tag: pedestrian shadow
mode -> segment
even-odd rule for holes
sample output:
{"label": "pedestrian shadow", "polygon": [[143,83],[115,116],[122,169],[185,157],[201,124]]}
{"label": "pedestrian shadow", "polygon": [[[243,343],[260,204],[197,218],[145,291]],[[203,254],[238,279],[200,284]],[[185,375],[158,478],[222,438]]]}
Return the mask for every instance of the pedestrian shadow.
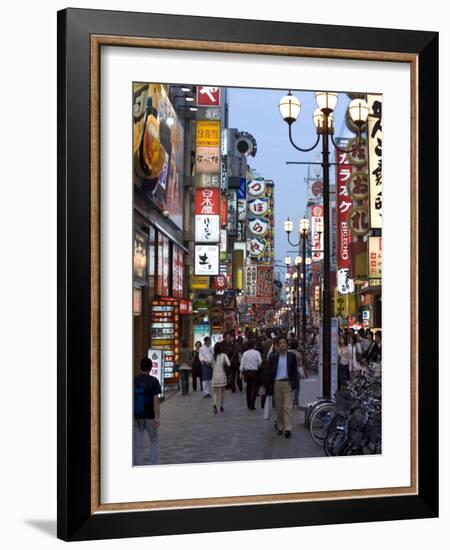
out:
{"label": "pedestrian shadow", "polygon": [[57,524],[56,520],[46,520],[28,519],[24,521],[28,525],[52,537],[52,538],[56,538],[57,534]]}

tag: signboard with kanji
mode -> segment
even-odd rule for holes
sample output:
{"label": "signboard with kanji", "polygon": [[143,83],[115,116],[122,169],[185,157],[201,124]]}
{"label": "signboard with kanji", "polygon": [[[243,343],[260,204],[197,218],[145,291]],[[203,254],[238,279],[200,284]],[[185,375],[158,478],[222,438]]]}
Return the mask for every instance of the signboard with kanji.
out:
{"label": "signboard with kanji", "polygon": [[[369,237],[369,252],[368,256],[369,264],[369,279],[373,279],[381,281],[382,275],[382,237]],[[376,284],[376,281],[372,281],[372,284]]]}
{"label": "signboard with kanji", "polygon": [[195,190],[195,215],[220,215],[220,190],[216,188],[200,188]]}
{"label": "signboard with kanji", "polygon": [[371,228],[382,228],[382,95],[368,95],[367,99],[369,106],[368,129],[368,145],[369,167],[370,193],[370,222]]}
{"label": "signboard with kanji", "polygon": [[[324,246],[323,223],[323,205],[313,205],[311,208],[311,229],[312,245],[311,258],[313,262],[322,260],[324,256]],[[319,228],[321,224],[322,228]]]}
{"label": "signboard with kanji", "polygon": [[219,275],[219,245],[195,245],[195,275],[213,275],[211,276]]}
{"label": "signboard with kanji", "polygon": [[197,120],[196,129],[196,147],[220,147],[220,122],[218,121]]}
{"label": "signboard with kanji", "polygon": [[203,173],[209,173],[220,174],[220,147],[196,147],[196,173],[200,174]]}

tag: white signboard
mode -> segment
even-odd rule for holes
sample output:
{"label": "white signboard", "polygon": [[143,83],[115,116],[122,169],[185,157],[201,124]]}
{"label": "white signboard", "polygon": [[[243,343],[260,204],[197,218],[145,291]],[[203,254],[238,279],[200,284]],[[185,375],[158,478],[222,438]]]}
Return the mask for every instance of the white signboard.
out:
{"label": "white signboard", "polygon": [[195,241],[202,243],[215,243],[219,242],[220,238],[220,216],[216,215],[195,215]]}
{"label": "white signboard", "polygon": [[195,245],[195,275],[205,276],[204,275],[212,276],[219,275],[219,245]]}
{"label": "white signboard", "polygon": [[220,234],[220,252],[225,253],[227,252],[227,230],[225,229],[221,229]]}
{"label": "white signboard", "polygon": [[156,377],[159,382],[161,386],[162,392],[164,392],[163,381],[163,350],[159,349],[148,349],[148,357],[152,362],[152,368],[149,375]]}
{"label": "white signboard", "polygon": [[368,95],[367,99],[369,106],[368,129],[368,146],[370,197],[370,222],[371,228],[382,228],[382,95]]}
{"label": "white signboard", "polygon": [[353,293],[355,288],[354,284],[354,280],[349,277],[349,268],[342,268],[337,270],[337,288],[339,293],[344,295],[348,294]]}

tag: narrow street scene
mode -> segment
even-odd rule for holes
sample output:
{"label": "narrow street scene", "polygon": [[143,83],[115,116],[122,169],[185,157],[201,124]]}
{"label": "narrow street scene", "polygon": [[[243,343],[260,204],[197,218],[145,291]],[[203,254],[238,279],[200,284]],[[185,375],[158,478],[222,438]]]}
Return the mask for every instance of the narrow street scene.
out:
{"label": "narrow street scene", "polygon": [[133,355],[130,359],[130,371],[133,375],[133,444],[129,454],[134,466],[378,454],[382,452],[382,101],[382,94],[233,88],[186,83],[164,84],[149,81],[133,83],[133,312]]}

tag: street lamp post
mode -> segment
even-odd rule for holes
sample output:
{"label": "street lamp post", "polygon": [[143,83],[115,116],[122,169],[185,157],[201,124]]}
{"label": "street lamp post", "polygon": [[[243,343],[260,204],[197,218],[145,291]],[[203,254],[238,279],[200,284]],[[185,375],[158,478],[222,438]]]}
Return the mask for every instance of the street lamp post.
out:
{"label": "street lamp post", "polygon": [[329,170],[330,166],[329,153],[329,137],[336,149],[344,153],[349,153],[356,150],[359,146],[361,141],[361,130],[367,119],[369,109],[367,103],[361,99],[355,99],[350,102],[348,109],[350,117],[358,129],[356,146],[347,150],[338,147],[333,137],[334,130],[333,123],[334,118],[333,114],[339,94],[330,92],[316,92],[316,99],[318,106],[313,115],[313,120],[316,127],[317,139],[313,146],[309,148],[302,148],[295,144],[292,137],[292,126],[299,117],[301,109],[300,101],[290,92],[279,101],[279,109],[282,117],[288,125],[289,139],[293,147],[300,152],[308,152],[314,150],[322,137],[323,198],[324,222],[323,294],[322,296],[323,312],[322,352],[323,370],[323,397],[331,398],[331,300],[330,277],[330,233],[329,188]]}

